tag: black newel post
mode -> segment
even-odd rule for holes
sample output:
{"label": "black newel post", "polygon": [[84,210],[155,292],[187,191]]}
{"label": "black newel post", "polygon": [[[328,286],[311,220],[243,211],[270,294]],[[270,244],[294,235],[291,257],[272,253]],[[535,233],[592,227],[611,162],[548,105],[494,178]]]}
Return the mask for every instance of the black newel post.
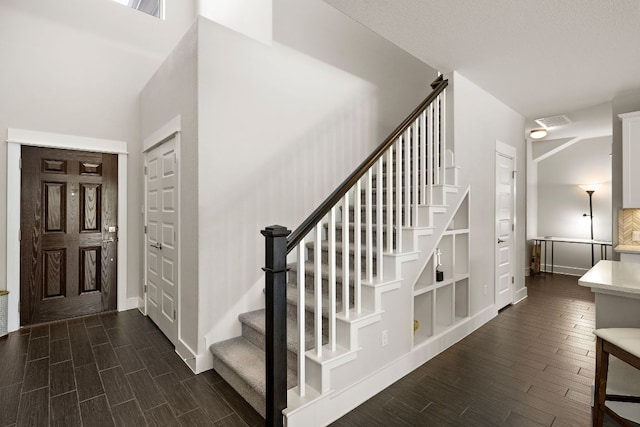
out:
{"label": "black newel post", "polygon": [[283,427],[283,417],[282,412],[286,407],[287,378],[286,317],[286,275],[287,237],[291,232],[285,227],[275,225],[264,228],[261,232],[265,237],[265,259],[266,325],[266,425],[272,427]]}

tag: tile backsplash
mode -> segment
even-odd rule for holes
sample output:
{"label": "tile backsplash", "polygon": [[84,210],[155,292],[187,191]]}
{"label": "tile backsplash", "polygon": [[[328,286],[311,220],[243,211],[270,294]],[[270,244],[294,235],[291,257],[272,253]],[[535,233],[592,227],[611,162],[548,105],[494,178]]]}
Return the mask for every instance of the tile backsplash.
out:
{"label": "tile backsplash", "polygon": [[621,245],[631,245],[640,246],[640,241],[633,241],[632,236],[634,231],[640,232],[640,209],[623,209],[619,211],[618,224],[618,243]]}

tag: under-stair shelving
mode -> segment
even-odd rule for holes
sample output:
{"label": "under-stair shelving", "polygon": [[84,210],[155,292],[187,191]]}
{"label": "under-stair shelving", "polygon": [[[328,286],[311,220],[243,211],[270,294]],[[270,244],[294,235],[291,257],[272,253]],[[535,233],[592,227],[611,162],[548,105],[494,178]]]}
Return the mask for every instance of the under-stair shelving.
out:
{"label": "under-stair shelving", "polygon": [[[414,286],[413,295],[413,325],[414,337],[413,341],[414,347],[425,343],[431,338],[439,335],[460,323],[469,316],[470,298],[469,275],[469,191],[466,192],[457,210]],[[441,281],[436,280],[438,270],[444,274]],[[439,250],[440,266],[437,265],[437,252]]]}

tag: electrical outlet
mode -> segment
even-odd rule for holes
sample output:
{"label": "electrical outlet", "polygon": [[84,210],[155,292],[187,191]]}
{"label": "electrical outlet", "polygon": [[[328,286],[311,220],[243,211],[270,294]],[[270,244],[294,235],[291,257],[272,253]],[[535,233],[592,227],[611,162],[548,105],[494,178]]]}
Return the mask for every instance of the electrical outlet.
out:
{"label": "electrical outlet", "polygon": [[636,242],[640,242],[640,231],[632,231],[632,241]]}
{"label": "electrical outlet", "polygon": [[387,346],[388,344],[388,330],[383,330],[381,334],[381,343],[382,347]]}

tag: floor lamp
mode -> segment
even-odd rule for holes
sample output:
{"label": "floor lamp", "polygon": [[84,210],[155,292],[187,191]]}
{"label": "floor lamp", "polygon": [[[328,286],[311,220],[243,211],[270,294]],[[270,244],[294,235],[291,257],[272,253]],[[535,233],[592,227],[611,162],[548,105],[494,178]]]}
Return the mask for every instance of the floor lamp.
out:
{"label": "floor lamp", "polygon": [[[587,185],[580,185],[581,188],[586,191],[589,197],[589,214],[583,214],[584,217],[588,216],[590,219],[590,238],[593,242],[594,238],[593,227],[593,218],[592,197],[593,193],[599,188],[599,184],[589,184]],[[592,241],[591,246],[591,262],[593,267],[595,263],[594,254],[594,245]]]}

